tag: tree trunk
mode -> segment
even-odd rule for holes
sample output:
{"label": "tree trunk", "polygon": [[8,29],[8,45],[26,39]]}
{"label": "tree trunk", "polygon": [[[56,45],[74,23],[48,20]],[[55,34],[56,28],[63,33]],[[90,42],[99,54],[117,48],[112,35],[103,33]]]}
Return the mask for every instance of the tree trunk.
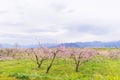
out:
{"label": "tree trunk", "polygon": [[80,60],[78,60],[78,62],[76,64],[76,72],[78,72],[79,67],[80,63]]}
{"label": "tree trunk", "polygon": [[44,60],[42,59],[38,65],[38,68],[41,68],[41,66]]}
{"label": "tree trunk", "polygon": [[54,60],[56,56],[56,55],[55,53],[51,63],[50,64],[47,69],[46,73],[48,73],[53,64]]}
{"label": "tree trunk", "polygon": [[76,64],[76,72],[78,72],[79,66],[80,65]]}
{"label": "tree trunk", "polygon": [[52,65],[52,63],[47,69],[46,73],[48,73]]}

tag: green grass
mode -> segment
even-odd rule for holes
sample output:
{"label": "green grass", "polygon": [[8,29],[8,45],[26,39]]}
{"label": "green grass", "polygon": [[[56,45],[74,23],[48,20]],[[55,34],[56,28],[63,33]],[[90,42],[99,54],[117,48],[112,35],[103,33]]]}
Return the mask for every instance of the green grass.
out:
{"label": "green grass", "polygon": [[61,59],[56,59],[53,66],[48,74],[45,73],[49,62],[47,61],[42,65],[41,69],[38,69],[36,63],[31,60],[10,60],[0,61],[0,80],[120,80],[120,61],[119,59],[113,60],[108,58],[102,57],[97,57],[97,58],[90,61],[84,64],[79,67],[79,72],[76,73],[75,70],[75,64],[72,62],[73,61],[68,59],[67,62],[63,62],[65,61]]}

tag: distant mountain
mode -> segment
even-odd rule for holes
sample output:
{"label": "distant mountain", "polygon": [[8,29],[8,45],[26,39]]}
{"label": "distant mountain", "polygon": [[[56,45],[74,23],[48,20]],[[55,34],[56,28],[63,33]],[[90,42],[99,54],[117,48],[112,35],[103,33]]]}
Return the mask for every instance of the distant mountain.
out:
{"label": "distant mountain", "polygon": [[[23,45],[19,45],[18,47],[23,48],[32,48],[45,47],[51,48],[65,46],[63,47],[77,48],[120,48],[120,41],[106,42],[94,41],[92,42],[82,42],[68,43],[54,44],[41,44],[41,46],[40,46],[36,44]],[[0,48],[1,47],[2,48],[14,48],[15,46],[16,45],[8,44],[1,44]]]}
{"label": "distant mountain", "polygon": [[109,42],[105,42],[95,41],[93,42],[82,42],[68,43],[63,43],[56,46],[58,47],[63,46],[67,47],[78,48],[120,48],[120,41]]}

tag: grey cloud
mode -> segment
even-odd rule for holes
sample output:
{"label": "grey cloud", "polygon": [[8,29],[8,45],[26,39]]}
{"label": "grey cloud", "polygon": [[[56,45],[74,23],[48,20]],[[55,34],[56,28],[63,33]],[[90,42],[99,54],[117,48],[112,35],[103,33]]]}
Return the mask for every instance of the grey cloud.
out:
{"label": "grey cloud", "polygon": [[9,11],[0,11],[0,14],[5,14]]}
{"label": "grey cloud", "polygon": [[70,13],[74,13],[76,11],[72,9],[68,9],[68,11],[66,12]]}
{"label": "grey cloud", "polygon": [[29,29],[25,31],[29,33],[33,33],[44,32],[57,32],[57,30],[51,29],[53,30],[49,29]]}
{"label": "grey cloud", "polygon": [[[0,3],[0,32],[4,33],[0,33],[0,37],[2,38],[1,42],[4,42],[7,38],[11,39],[11,42],[17,40],[18,38],[18,41],[25,39],[30,39],[32,41],[36,42],[35,38],[36,38],[42,42],[53,42],[57,41],[62,42],[71,41],[98,40],[119,40],[120,38],[118,37],[120,34],[119,28],[120,22],[120,15],[119,7],[120,7],[119,3],[120,1],[118,0],[116,2],[111,0],[102,0],[98,1],[94,0],[87,0],[87,4],[85,0],[10,0],[1,0]],[[50,24],[55,24],[54,26]],[[106,3],[111,2],[108,4]]]}
{"label": "grey cloud", "polygon": [[0,25],[5,26],[25,26],[25,24],[24,23],[20,23],[19,21],[19,23],[13,22],[3,22],[5,23],[0,23]]}
{"label": "grey cloud", "polygon": [[24,37],[28,38],[28,36],[20,34],[8,33],[10,32],[6,33],[0,33],[0,37],[2,37],[6,38],[4,37],[9,38],[26,38]]}
{"label": "grey cloud", "polygon": [[66,5],[58,3],[53,3],[50,5],[55,11],[59,12],[64,10],[68,7]]}
{"label": "grey cloud", "polygon": [[[28,33],[28,34],[26,33],[26,34],[2,33],[0,32],[0,42],[1,42],[1,40],[4,40],[3,42],[5,42],[6,43],[7,42],[7,43],[10,42],[10,43],[15,43],[15,42],[18,42],[18,43],[23,44],[23,41],[24,43],[28,44],[32,42],[32,43],[37,43],[39,40],[41,43],[48,43],[49,42],[49,43],[55,43],[58,40],[55,38],[51,36],[48,37],[48,36],[45,36],[43,35],[43,36],[40,36],[40,35],[32,35]],[[4,39],[5,39],[5,40]]]}
{"label": "grey cloud", "polygon": [[74,32],[87,33],[95,35],[101,35],[108,34],[110,31],[108,27],[98,26],[84,25],[73,25],[69,27],[70,32]]}
{"label": "grey cloud", "polygon": [[67,4],[62,4],[64,3],[60,4],[62,3],[51,3],[50,6],[53,10],[60,13],[60,12],[71,13],[75,12],[75,10],[70,8],[69,7]]}

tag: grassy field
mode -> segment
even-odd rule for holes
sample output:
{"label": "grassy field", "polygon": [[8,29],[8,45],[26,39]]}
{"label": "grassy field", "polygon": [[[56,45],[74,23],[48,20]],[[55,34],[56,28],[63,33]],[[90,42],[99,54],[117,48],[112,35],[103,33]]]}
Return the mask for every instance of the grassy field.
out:
{"label": "grassy field", "polygon": [[106,57],[97,57],[97,58],[90,61],[84,64],[79,67],[79,72],[75,72],[75,65],[73,61],[69,59],[65,62],[64,60],[60,59],[56,59],[49,73],[47,74],[45,73],[48,65],[49,61],[44,62],[41,68],[42,69],[38,69],[36,63],[34,61],[30,60],[1,60],[0,63],[0,80],[120,80],[120,61],[119,59],[113,60]]}

